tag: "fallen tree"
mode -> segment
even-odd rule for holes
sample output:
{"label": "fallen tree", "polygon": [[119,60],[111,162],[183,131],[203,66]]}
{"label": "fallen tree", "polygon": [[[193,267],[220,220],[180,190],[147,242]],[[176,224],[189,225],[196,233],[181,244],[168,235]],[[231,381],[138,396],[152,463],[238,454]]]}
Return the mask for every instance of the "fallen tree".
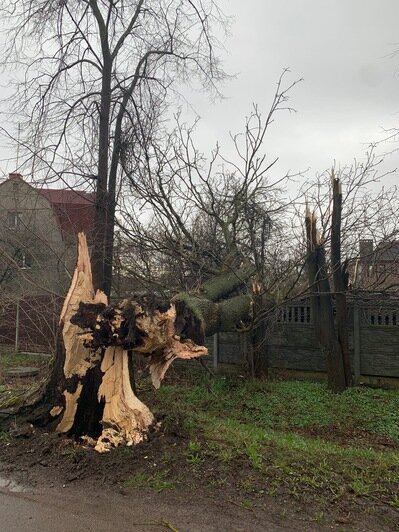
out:
{"label": "fallen tree", "polygon": [[246,324],[251,320],[252,299],[250,295],[240,294],[238,289],[253,274],[250,268],[220,276],[205,284],[200,296],[177,295],[170,301],[165,301],[155,296],[142,296],[123,301],[116,305],[109,305],[106,295],[100,291],[94,292],[89,255],[85,236],[81,233],[78,237],[78,260],[72,281],[61,312],[58,344],[53,371],[40,397],[27,406],[30,421],[45,424],[52,422],[56,431],[78,438],[86,438],[93,442],[97,451],[104,452],[115,446],[135,444],[143,440],[154,421],[154,416],[145,404],[137,398],[132,388],[129,371],[129,352],[133,351],[146,356],[153,385],[158,388],[167,370],[175,359],[192,359],[206,355],[208,351],[204,344],[205,336],[217,331],[230,330]]}

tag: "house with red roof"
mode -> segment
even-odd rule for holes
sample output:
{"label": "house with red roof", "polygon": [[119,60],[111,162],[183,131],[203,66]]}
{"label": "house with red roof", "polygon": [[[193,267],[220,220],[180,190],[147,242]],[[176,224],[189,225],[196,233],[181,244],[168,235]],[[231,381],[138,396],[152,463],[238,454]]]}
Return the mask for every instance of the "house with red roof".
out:
{"label": "house with red roof", "polygon": [[52,208],[60,228],[63,240],[73,239],[75,242],[77,233],[82,231],[88,234],[93,230],[95,209],[94,204],[95,194],[72,189],[56,189],[42,188],[38,190],[42,197],[46,198]]}
{"label": "house with red roof", "polygon": [[23,296],[49,293],[63,295],[68,285],[75,264],[76,254],[76,236],[79,231],[83,231],[90,236],[94,226],[95,202],[95,193],[68,188],[62,189],[38,187],[28,182],[18,173],[11,173],[0,185],[0,295],[6,293]]}

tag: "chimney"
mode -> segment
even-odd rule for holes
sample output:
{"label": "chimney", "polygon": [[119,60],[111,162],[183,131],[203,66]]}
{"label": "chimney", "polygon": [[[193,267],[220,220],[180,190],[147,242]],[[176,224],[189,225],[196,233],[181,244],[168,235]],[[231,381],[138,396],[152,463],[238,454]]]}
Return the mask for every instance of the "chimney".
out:
{"label": "chimney", "polygon": [[373,253],[374,249],[373,244],[373,240],[371,239],[361,239],[359,242],[359,249],[360,259],[370,259]]}
{"label": "chimney", "polygon": [[9,173],[9,179],[11,180],[20,179],[18,180],[23,180],[22,174],[21,174],[17,172],[13,172]]}

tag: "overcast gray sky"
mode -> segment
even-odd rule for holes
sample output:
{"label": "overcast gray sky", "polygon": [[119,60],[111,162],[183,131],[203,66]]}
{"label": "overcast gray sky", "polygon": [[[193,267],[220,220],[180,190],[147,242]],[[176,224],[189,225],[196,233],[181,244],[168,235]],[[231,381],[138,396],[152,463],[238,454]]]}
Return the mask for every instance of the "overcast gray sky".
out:
{"label": "overcast gray sky", "polygon": [[[222,0],[225,12],[235,17],[227,43],[226,67],[229,72],[238,74],[236,79],[228,82],[223,89],[226,100],[211,105],[204,94],[192,95],[192,102],[202,118],[200,129],[201,145],[205,148],[221,138],[223,146],[227,144],[226,132],[240,130],[253,101],[266,110],[270,103],[277,79],[285,66],[292,70],[291,79],[304,78],[303,82],[292,91],[290,103],[298,110],[295,115],[281,116],[268,139],[269,154],[281,156],[280,169],[296,171],[310,167],[311,174],[329,168],[335,158],[342,166],[362,157],[369,143],[382,138],[382,129],[399,125],[399,57],[393,58],[389,56],[399,45],[399,0],[246,0]],[[395,155],[387,163],[391,168],[398,166],[399,158]],[[391,184],[397,180],[395,176],[390,178]]]}
{"label": "overcast gray sky", "polygon": [[[303,78],[303,82],[292,91],[290,104],[298,111],[293,115],[281,115],[269,134],[266,147],[271,157],[280,156],[279,172],[304,170],[310,168],[309,176],[330,167],[335,160],[343,166],[356,158],[361,159],[369,143],[382,138],[382,129],[399,125],[399,54],[395,59],[389,56],[399,45],[399,0],[218,0],[226,13],[234,18],[230,36],[226,42],[225,66],[228,73],[237,74],[236,78],[226,83],[223,89],[225,100],[210,103],[207,94],[189,93],[189,99],[202,119],[198,132],[201,148],[209,151],[218,139],[228,152],[228,133],[242,130],[245,118],[254,102],[266,111],[271,101],[278,78],[285,67],[291,68],[290,80]],[[1,171],[7,172],[14,169],[15,161],[7,162],[10,152],[0,146]],[[399,166],[399,158],[396,154],[385,163],[386,168]],[[398,176],[392,176],[390,182],[396,182]]]}

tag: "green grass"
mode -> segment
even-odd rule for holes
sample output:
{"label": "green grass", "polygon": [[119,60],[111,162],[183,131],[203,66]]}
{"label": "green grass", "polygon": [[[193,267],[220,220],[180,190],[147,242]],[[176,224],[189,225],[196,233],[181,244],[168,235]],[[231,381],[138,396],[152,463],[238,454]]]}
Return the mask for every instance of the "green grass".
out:
{"label": "green grass", "polygon": [[183,393],[185,402],[198,410],[204,409],[210,414],[217,414],[224,411],[229,418],[252,424],[260,428],[279,430],[306,429],[314,427],[323,428],[331,428],[336,432],[343,431],[366,431],[388,437],[399,442],[399,391],[365,388],[350,388],[342,394],[329,393],[324,384],[311,382],[293,381],[276,382],[260,381],[242,381],[232,378],[216,378],[207,382],[202,378],[199,382],[194,380],[183,383],[178,386],[163,386],[158,392],[163,400],[178,400],[179,393]]}
{"label": "green grass", "polygon": [[[246,462],[247,466],[263,479],[268,495],[277,495],[280,489],[288,490],[293,496],[303,497],[324,494],[331,500],[346,495],[357,497],[371,497],[397,507],[399,486],[399,390],[355,388],[338,395],[330,393],[323,384],[310,382],[286,382],[248,381],[243,379],[218,377],[211,379],[195,376],[173,384],[167,384],[150,396],[156,412],[163,420],[164,429],[184,434],[189,440],[186,452],[188,462],[200,468],[210,458],[218,461],[226,467],[237,468],[237,460]],[[390,446],[384,447],[375,442],[377,436]]]}
{"label": "green grass", "polygon": [[6,409],[14,406],[18,404],[25,395],[28,392],[32,389],[32,385],[30,384],[19,383],[17,384],[0,385],[0,409]]}
{"label": "green grass", "polygon": [[144,473],[138,473],[126,480],[125,484],[130,487],[142,489],[144,488],[150,489],[160,494],[163,491],[172,489],[175,487],[174,483],[167,479],[167,472],[157,472],[152,475]]}
{"label": "green grass", "polygon": [[241,504],[242,507],[249,510],[253,509],[254,503],[253,505],[253,501],[246,499],[242,501]]}
{"label": "green grass", "polygon": [[4,375],[4,370],[14,367],[25,366],[30,366],[42,368],[42,374],[45,374],[52,362],[52,358],[44,355],[32,355],[24,353],[0,353],[0,408],[4,409],[12,407],[18,404],[25,394],[38,385],[42,377],[38,376],[31,378],[15,378],[11,379]]}
{"label": "green grass", "polygon": [[204,458],[202,450],[202,446],[200,442],[196,440],[192,441],[189,441],[188,446],[187,444],[186,456],[187,460],[191,465],[196,466],[200,465],[204,460]]}
{"label": "green grass", "polygon": [[0,430],[0,442],[11,443],[12,439],[12,437],[8,431]]}
{"label": "green grass", "polygon": [[51,361],[51,357],[43,355],[38,354],[14,353],[0,353],[0,370],[4,368],[23,366],[40,366],[47,365]]}

